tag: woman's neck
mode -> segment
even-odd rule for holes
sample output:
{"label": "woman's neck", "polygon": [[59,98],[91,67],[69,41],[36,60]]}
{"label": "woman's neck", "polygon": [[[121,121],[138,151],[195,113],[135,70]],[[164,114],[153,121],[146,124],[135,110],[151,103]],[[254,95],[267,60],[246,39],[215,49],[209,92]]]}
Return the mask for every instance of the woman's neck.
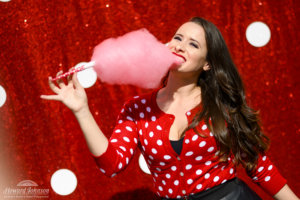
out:
{"label": "woman's neck", "polygon": [[163,88],[163,92],[165,96],[169,99],[185,99],[193,97],[197,97],[201,96],[201,89],[197,84],[197,78],[196,76],[192,77],[192,76],[187,77],[183,77],[176,73],[174,73],[170,72],[168,78],[167,82],[166,87]]}

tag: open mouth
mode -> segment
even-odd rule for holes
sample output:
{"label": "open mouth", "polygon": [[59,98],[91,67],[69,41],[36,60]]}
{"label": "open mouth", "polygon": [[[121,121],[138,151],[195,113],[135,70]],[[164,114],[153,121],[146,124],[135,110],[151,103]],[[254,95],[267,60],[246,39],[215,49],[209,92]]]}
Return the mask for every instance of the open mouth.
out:
{"label": "open mouth", "polygon": [[185,57],[179,54],[172,52],[173,54],[179,57],[181,57],[186,63],[186,61]]}

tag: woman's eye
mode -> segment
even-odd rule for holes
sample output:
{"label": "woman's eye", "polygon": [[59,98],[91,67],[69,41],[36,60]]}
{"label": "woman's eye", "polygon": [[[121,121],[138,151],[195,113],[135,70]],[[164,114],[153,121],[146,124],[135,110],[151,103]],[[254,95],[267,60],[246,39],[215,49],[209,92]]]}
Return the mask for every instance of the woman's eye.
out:
{"label": "woman's eye", "polygon": [[174,39],[177,40],[181,41],[181,38],[177,36],[175,36]]}
{"label": "woman's eye", "polygon": [[197,44],[193,43],[191,43],[189,44],[196,48],[199,48]]}

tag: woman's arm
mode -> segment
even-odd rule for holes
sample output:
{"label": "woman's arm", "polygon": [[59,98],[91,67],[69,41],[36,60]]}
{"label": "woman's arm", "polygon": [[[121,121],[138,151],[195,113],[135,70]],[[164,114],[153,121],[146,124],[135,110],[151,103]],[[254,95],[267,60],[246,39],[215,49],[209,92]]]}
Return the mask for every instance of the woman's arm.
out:
{"label": "woman's arm", "polygon": [[[80,84],[75,73],[75,74],[68,76],[68,83],[66,84],[60,79],[57,80],[57,87],[49,76],[49,85],[51,89],[56,95],[41,95],[41,99],[61,101],[64,104],[73,112],[77,119],[84,135],[88,146],[91,153],[95,156],[99,156],[104,153],[107,149],[108,145],[108,140],[98,126],[91,113],[88,106],[87,96],[84,89]],[[63,72],[61,71],[57,73],[57,77]]]}
{"label": "woman's arm", "polygon": [[89,149],[91,153],[95,156],[99,156],[103,154],[106,150],[108,146],[108,140],[107,138],[100,129],[90,111],[88,107],[85,108],[78,112],[74,113],[77,119],[85,138]]}
{"label": "woman's arm", "polygon": [[280,200],[299,200],[299,199],[293,192],[286,183],[283,188],[277,193],[274,196],[275,199]]}

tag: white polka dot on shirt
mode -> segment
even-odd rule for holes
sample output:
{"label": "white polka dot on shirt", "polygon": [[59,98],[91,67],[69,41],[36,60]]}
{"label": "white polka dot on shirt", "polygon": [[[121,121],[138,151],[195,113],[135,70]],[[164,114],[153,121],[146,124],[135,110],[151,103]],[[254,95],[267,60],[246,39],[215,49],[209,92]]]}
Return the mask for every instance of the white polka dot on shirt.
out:
{"label": "white polka dot on shirt", "polygon": [[232,167],[230,170],[230,174],[233,174],[234,170]]}
{"label": "white polka dot on shirt", "polygon": [[131,121],[134,121],[132,120],[134,119],[129,116],[126,117],[126,118]]}
{"label": "white polka dot on shirt", "polygon": [[191,114],[191,112],[189,111],[186,113],[189,117]]}
{"label": "white polka dot on shirt", "polygon": [[204,124],[202,127],[202,130],[206,130],[207,129],[207,125]]}
{"label": "white polka dot on shirt", "polygon": [[156,117],[154,116],[152,116],[151,119],[152,121],[156,121]]}
{"label": "white polka dot on shirt", "polygon": [[189,139],[186,139],[185,142],[187,144],[190,142]]}
{"label": "white polka dot on shirt", "polygon": [[149,133],[149,137],[153,137],[154,133],[152,131]]}
{"label": "white polka dot on shirt", "polygon": [[130,150],[131,155],[132,153],[133,155],[133,151],[134,152],[132,148]]}
{"label": "white polka dot on shirt", "polygon": [[192,141],[196,141],[198,139],[198,135],[194,135],[192,138]]}
{"label": "white polka dot on shirt", "polygon": [[148,128],[148,122],[145,123],[145,128]]}
{"label": "white polka dot on shirt", "polygon": [[147,112],[151,113],[149,112],[151,112],[151,108],[149,107],[146,108]]}
{"label": "white polka dot on shirt", "polygon": [[199,168],[196,172],[197,176],[198,175],[202,174],[202,170],[200,169]]}
{"label": "white polka dot on shirt", "polygon": [[121,120],[118,121],[119,125],[120,124],[124,122]]}
{"label": "white polka dot on shirt", "polygon": [[194,154],[192,153],[194,152],[190,151],[186,153],[185,156],[190,156]]}
{"label": "white polka dot on shirt", "polygon": [[189,170],[193,167],[191,166],[193,165],[189,164],[187,165],[186,166],[186,170]]}
{"label": "white polka dot on shirt", "polygon": [[204,142],[203,140],[199,145],[199,147],[204,147],[206,144],[205,140]]}
{"label": "white polka dot on shirt", "polygon": [[266,156],[263,156],[262,160],[265,161],[266,160]]}
{"label": "white polka dot on shirt", "polygon": [[268,168],[268,170],[272,170],[273,166],[271,164]]}
{"label": "white polka dot on shirt", "polygon": [[102,173],[106,173],[104,169],[100,168],[99,168]]}
{"label": "white polka dot on shirt", "polygon": [[210,176],[209,172],[208,174],[207,172],[204,177],[206,179],[208,179]]}
{"label": "white polka dot on shirt", "polygon": [[166,178],[169,178],[167,179],[171,178],[171,175],[170,174],[166,174]]}
{"label": "white polka dot on shirt", "polygon": [[121,131],[122,130],[119,129],[115,130],[115,133],[120,133]]}
{"label": "white polka dot on shirt", "polygon": [[163,188],[160,186],[157,188],[161,191],[163,191]]}
{"label": "white polka dot on shirt", "polygon": [[175,180],[174,183],[174,185],[178,186],[179,185],[179,181],[177,180]]}
{"label": "white polka dot on shirt", "polygon": [[171,188],[168,190],[171,195],[173,192],[173,190]]}
{"label": "white polka dot on shirt", "polygon": [[153,154],[157,154],[157,150],[155,148],[151,148],[153,149],[151,150]]}
{"label": "white polka dot on shirt", "polygon": [[163,142],[161,140],[157,140],[157,144],[160,146],[161,146]]}
{"label": "white polka dot on shirt", "polygon": [[265,167],[259,167],[258,172],[261,172],[264,168]]}
{"label": "white polka dot on shirt", "polygon": [[265,181],[268,182],[271,178],[272,177],[269,176],[265,177]]}
{"label": "white polka dot on shirt", "polygon": [[202,160],[203,157],[201,156],[199,156],[194,159],[198,161]]}
{"label": "white polka dot on shirt", "polygon": [[157,127],[157,130],[162,130],[161,126],[159,125],[157,125],[156,129]]}
{"label": "white polka dot on shirt", "polygon": [[142,111],[140,114],[140,118],[144,118],[144,113]]}
{"label": "white polka dot on shirt", "polygon": [[145,101],[147,100],[143,99],[140,101],[144,104],[147,102]]}
{"label": "white polka dot on shirt", "polygon": [[128,137],[123,137],[123,140],[127,142],[131,142],[130,141]]}
{"label": "white polka dot on shirt", "polygon": [[117,139],[112,139],[111,142],[113,143],[117,142]]}
{"label": "white polka dot on shirt", "polygon": [[210,166],[212,162],[211,161],[207,161],[206,163],[205,161],[205,165],[209,166],[209,164]]}
{"label": "white polka dot on shirt", "polygon": [[118,168],[121,169],[122,167],[122,163],[119,163]]}
{"label": "white polka dot on shirt", "polygon": [[192,179],[188,179],[187,182],[188,184],[192,184],[193,182],[193,180]]}
{"label": "white polka dot on shirt", "polygon": [[165,163],[163,162],[158,163],[162,166],[165,166]]}
{"label": "white polka dot on shirt", "polygon": [[151,155],[147,156],[152,160],[154,160],[154,159]]}
{"label": "white polka dot on shirt", "polygon": [[136,104],[134,104],[135,109],[138,109],[138,105]]}
{"label": "white polka dot on shirt", "polygon": [[167,155],[164,155],[164,159],[167,160],[171,159],[171,156]]}
{"label": "white polka dot on shirt", "polygon": [[134,141],[137,145],[138,140],[137,142],[137,138],[134,138]]}
{"label": "white polka dot on shirt", "polygon": [[214,150],[214,147],[211,147],[206,151],[211,152]]}
{"label": "white polka dot on shirt", "polygon": [[162,184],[165,185],[166,185],[166,183],[163,179],[162,181]]}
{"label": "white polka dot on shirt", "polygon": [[198,190],[202,188],[202,184],[198,184],[196,187]]}
{"label": "white polka dot on shirt", "polygon": [[172,171],[176,171],[177,167],[176,169],[176,166],[172,166],[171,169]]}
{"label": "white polka dot on shirt", "polygon": [[142,135],[142,129],[140,129],[139,132],[140,135]]}
{"label": "white polka dot on shirt", "polygon": [[118,147],[120,148],[124,151],[126,151],[126,148],[122,146]]}
{"label": "white polka dot on shirt", "polygon": [[131,133],[133,131],[131,127],[127,126],[126,125],[126,130],[130,131]]}
{"label": "white polka dot on shirt", "polygon": [[213,181],[215,182],[219,181],[219,176],[215,176],[217,177],[214,177]]}
{"label": "white polka dot on shirt", "polygon": [[144,139],[145,146],[146,145],[148,145],[148,143],[147,139]]}

